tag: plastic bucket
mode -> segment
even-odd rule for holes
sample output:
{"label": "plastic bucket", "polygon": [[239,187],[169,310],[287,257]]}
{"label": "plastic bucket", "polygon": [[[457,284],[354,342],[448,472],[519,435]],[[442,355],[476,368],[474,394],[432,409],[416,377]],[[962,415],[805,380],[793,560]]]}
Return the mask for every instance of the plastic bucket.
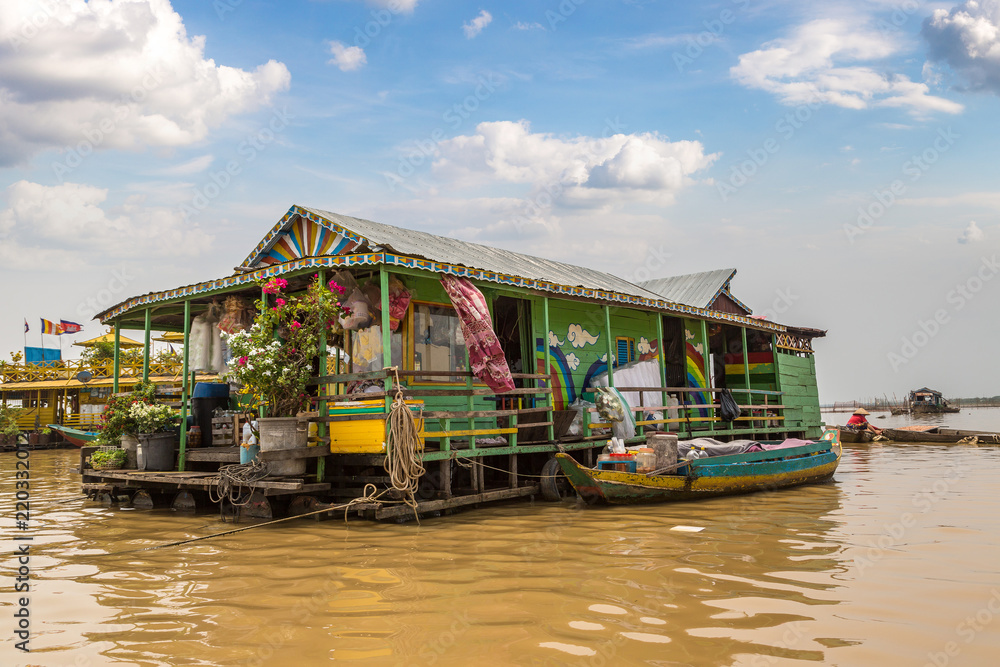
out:
{"label": "plastic bucket", "polygon": [[240,464],[247,464],[257,459],[260,448],[260,445],[246,445],[244,446],[240,446]]}
{"label": "plastic bucket", "polygon": [[[258,419],[259,439],[260,452],[279,451],[306,447],[308,443],[308,422],[295,417]],[[305,474],[307,461],[303,458],[284,461],[267,461],[271,476],[297,476]]]}
{"label": "plastic bucket", "polygon": [[130,469],[137,469],[137,461],[139,442],[138,437],[128,434],[123,434],[120,443],[121,448],[125,451],[127,458],[125,468]]}
{"label": "plastic bucket", "polygon": [[137,453],[137,470],[168,471],[174,469],[175,453],[175,433],[157,433],[155,434],[142,434],[138,435],[139,443]]}
{"label": "plastic bucket", "polygon": [[[212,437],[212,420],[214,411],[218,408],[227,409],[229,404],[229,400],[228,396],[210,396],[206,397],[193,397],[191,402],[195,425],[199,425],[202,435],[201,447],[208,447],[213,446]],[[228,385],[224,385],[228,390]]]}

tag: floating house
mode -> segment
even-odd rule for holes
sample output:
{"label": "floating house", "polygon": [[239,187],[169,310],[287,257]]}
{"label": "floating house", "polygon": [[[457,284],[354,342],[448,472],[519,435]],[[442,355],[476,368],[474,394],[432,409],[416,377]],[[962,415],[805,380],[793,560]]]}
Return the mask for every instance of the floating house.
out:
{"label": "floating house", "polygon": [[[811,340],[826,333],[758,319],[729,290],[735,268],[636,284],[606,272],[301,206],[292,206],[228,277],[129,298],[97,316],[118,333],[126,329],[175,332],[184,336],[186,378],[191,321],[231,296],[253,303],[261,294],[260,282],[277,275],[288,280],[290,290],[302,289],[317,272],[325,280],[346,273],[371,296],[380,315],[371,325],[329,339],[331,357],[319,360],[316,386],[320,423],[309,471],[296,485],[287,479],[259,486],[266,498],[307,493],[321,499],[356,498],[366,482],[384,484],[384,418],[399,380],[408,399],[422,402],[423,461],[428,471],[422,489],[421,508],[431,510],[539,493],[536,476],[555,451],[577,451],[588,462],[610,437],[591,403],[595,386],[617,387],[631,404],[640,439],[647,430],[670,430],[682,437],[705,435],[721,438],[820,437],[820,412]],[[457,314],[440,280],[444,275],[468,279],[486,300],[515,388],[498,393],[472,375]],[[192,471],[190,480],[180,474],[151,476],[85,470],[85,489],[205,490],[204,472],[238,459],[238,448],[189,448],[180,434],[178,472]],[[389,284],[403,285],[411,299],[397,326],[390,322]],[[744,412],[735,422],[723,422],[718,414],[720,391],[731,390]],[[369,516],[382,519],[409,511],[407,507],[359,507]],[[183,383],[182,404],[186,404],[192,386]]]}
{"label": "floating house", "polygon": [[911,391],[908,398],[908,404],[911,413],[959,413],[961,409],[950,406],[944,398],[942,393],[926,387]]}

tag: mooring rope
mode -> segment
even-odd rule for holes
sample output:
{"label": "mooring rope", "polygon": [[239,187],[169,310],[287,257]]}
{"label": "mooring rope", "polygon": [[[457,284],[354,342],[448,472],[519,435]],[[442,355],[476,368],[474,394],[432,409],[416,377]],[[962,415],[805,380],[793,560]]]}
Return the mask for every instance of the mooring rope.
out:
{"label": "mooring rope", "polygon": [[396,385],[396,394],[388,416],[387,452],[384,467],[390,478],[392,488],[402,493],[404,502],[414,509],[415,515],[417,507],[416,495],[421,478],[425,472],[419,451],[420,444],[419,431],[410,409],[404,400],[403,389],[399,381],[398,368],[393,367]]}
{"label": "mooring rope", "polygon": [[250,501],[257,487],[256,483],[269,474],[269,469],[266,462],[255,459],[245,464],[235,464],[223,466],[219,468],[217,488],[209,487],[209,498],[212,503],[221,503],[224,499],[229,501],[234,507],[246,506]]}

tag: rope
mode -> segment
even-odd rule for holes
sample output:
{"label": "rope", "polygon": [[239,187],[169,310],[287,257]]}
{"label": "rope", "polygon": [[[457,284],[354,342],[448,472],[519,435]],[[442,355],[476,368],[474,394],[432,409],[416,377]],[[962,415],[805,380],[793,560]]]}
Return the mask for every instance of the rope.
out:
{"label": "rope", "polygon": [[220,467],[219,471],[217,488],[208,487],[210,502],[219,503],[226,499],[235,507],[242,507],[249,503],[257,487],[256,482],[267,476],[269,472],[267,463],[256,459],[246,464],[233,464]]}
{"label": "rope", "polygon": [[399,381],[398,368],[393,367],[396,385],[396,395],[389,412],[388,419],[387,452],[384,467],[390,478],[393,488],[402,493],[404,502],[411,507],[416,515],[417,503],[415,496],[422,476],[425,472],[419,452],[420,443],[419,432],[412,414],[404,399],[402,386]]}

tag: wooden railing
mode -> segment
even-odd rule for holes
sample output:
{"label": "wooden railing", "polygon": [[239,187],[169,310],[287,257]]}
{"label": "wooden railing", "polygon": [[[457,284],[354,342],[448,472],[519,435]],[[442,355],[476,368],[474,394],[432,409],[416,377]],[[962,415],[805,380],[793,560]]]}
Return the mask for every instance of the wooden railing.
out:
{"label": "wooden railing", "polygon": [[[744,401],[738,404],[742,412],[741,416],[735,419],[731,428],[716,429],[716,425],[724,421],[715,412],[722,406],[714,398],[724,390],[715,388],[661,387],[615,387],[620,392],[637,392],[640,398],[638,406],[629,406],[635,418],[637,434],[641,435],[646,426],[664,427],[682,436],[703,435],[723,435],[762,434],[782,432],[788,429],[783,426],[785,406],[773,399],[780,399],[782,392],[736,388],[730,390],[735,397],[742,396]],[[668,394],[680,394],[679,405],[644,405],[645,395],[650,393],[658,394],[664,397]],[[587,412],[588,419],[587,430],[608,429],[611,425],[605,422],[590,422],[589,416],[598,412],[596,408],[590,408]],[[692,394],[712,394],[712,403],[701,403],[687,397]],[[644,419],[645,414],[659,412],[664,416],[658,419]],[[692,413],[708,409],[708,416]],[[665,416],[675,412],[677,417]]]}
{"label": "wooden railing", "polygon": [[[94,379],[114,378],[114,361],[93,364],[78,360],[57,361],[58,365],[48,366],[20,363],[16,364],[8,363],[0,366],[0,383],[11,383],[62,380],[72,380],[82,371],[89,371]],[[182,374],[182,362],[159,362],[150,360],[150,376],[178,376]],[[143,373],[143,362],[120,364],[119,374],[120,378],[141,378]]]}

